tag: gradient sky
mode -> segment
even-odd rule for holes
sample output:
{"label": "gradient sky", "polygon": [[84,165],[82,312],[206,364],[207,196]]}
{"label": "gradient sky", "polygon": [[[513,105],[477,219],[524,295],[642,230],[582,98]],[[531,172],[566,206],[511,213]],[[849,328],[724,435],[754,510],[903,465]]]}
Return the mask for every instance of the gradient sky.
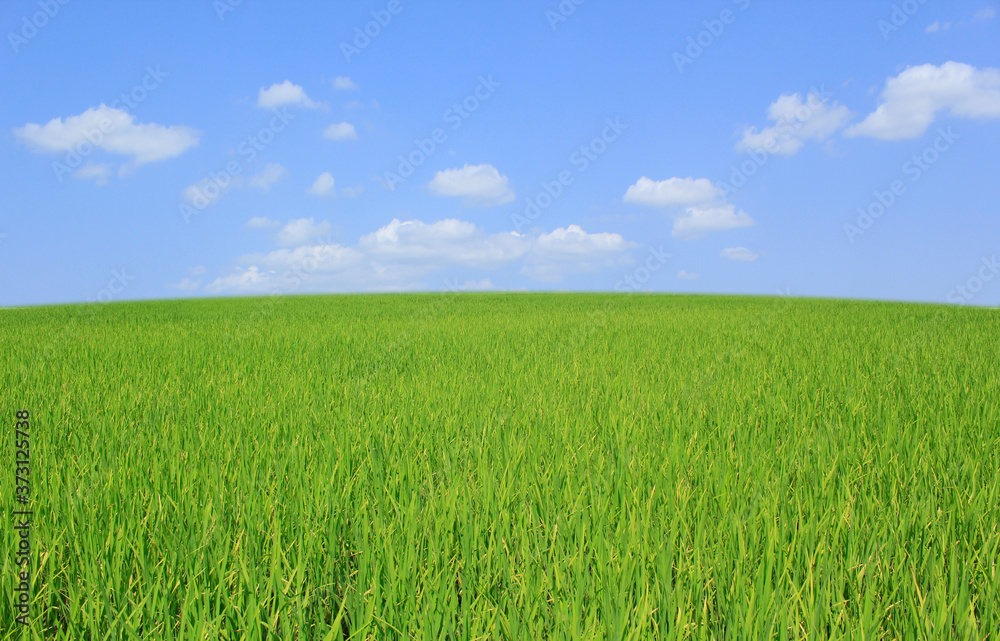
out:
{"label": "gradient sky", "polygon": [[730,0],[697,3],[566,1],[475,3],[390,2],[302,3],[254,0],[107,2],[39,0],[1,4],[0,105],[0,305],[250,294],[454,289],[715,292],[907,300],[996,306],[1000,301],[1000,20],[994,1],[797,3]]}

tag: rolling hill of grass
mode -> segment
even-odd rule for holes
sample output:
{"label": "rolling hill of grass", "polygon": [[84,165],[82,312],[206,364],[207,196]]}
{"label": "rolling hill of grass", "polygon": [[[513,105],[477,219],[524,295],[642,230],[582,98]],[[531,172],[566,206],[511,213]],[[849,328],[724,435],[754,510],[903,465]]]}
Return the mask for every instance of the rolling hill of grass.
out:
{"label": "rolling hill of grass", "polygon": [[[31,415],[32,627],[36,638],[357,639],[986,638],[1000,628],[1000,316],[993,310],[887,303],[738,297],[568,294],[428,294],[170,301],[0,310],[0,405],[13,435],[17,409]],[[16,531],[3,528],[0,636],[13,639]],[[14,504],[14,442],[9,438],[0,486],[5,506]]]}

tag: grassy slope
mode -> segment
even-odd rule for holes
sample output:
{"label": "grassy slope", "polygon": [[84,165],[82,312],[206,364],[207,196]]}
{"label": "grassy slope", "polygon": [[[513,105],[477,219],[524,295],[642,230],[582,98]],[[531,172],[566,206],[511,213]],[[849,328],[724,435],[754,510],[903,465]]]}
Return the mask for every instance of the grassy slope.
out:
{"label": "grassy slope", "polygon": [[[310,297],[141,303],[0,310],[0,410],[12,427],[15,408],[31,409],[36,552],[35,627],[47,637],[117,636],[254,638],[270,630],[285,638],[398,637],[591,638],[762,637],[981,638],[1000,627],[1000,374],[1000,317],[995,311],[881,303],[724,297],[511,294]],[[3,529],[0,635],[10,634],[14,538]],[[13,482],[6,448],[0,494],[9,506]]]}

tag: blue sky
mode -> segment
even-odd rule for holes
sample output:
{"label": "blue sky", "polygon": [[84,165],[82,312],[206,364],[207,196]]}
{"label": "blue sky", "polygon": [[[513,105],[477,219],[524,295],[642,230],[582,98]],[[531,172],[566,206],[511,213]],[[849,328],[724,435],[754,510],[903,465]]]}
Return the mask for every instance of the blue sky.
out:
{"label": "blue sky", "polygon": [[904,300],[995,306],[1000,302],[1000,156],[1000,21],[994,1],[814,3],[732,0],[695,3],[564,1],[481,3],[388,2],[308,3],[218,0],[128,3],[39,0],[2,3],[0,142],[0,305],[280,293],[432,290],[597,290],[766,294]]}

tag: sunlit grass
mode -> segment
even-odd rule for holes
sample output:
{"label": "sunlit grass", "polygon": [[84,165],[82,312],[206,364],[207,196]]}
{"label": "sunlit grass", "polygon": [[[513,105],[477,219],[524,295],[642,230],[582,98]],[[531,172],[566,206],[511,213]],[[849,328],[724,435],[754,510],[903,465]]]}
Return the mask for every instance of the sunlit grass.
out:
{"label": "sunlit grass", "polygon": [[[34,508],[33,638],[293,639],[392,638],[644,639],[707,638],[984,639],[1000,631],[1000,316],[993,310],[860,302],[723,297],[510,294],[308,297],[139,303],[0,310],[2,410],[12,434],[15,409],[31,410]],[[3,529],[0,633],[13,639],[14,534]],[[0,480],[4,505],[13,505],[12,436]]]}

